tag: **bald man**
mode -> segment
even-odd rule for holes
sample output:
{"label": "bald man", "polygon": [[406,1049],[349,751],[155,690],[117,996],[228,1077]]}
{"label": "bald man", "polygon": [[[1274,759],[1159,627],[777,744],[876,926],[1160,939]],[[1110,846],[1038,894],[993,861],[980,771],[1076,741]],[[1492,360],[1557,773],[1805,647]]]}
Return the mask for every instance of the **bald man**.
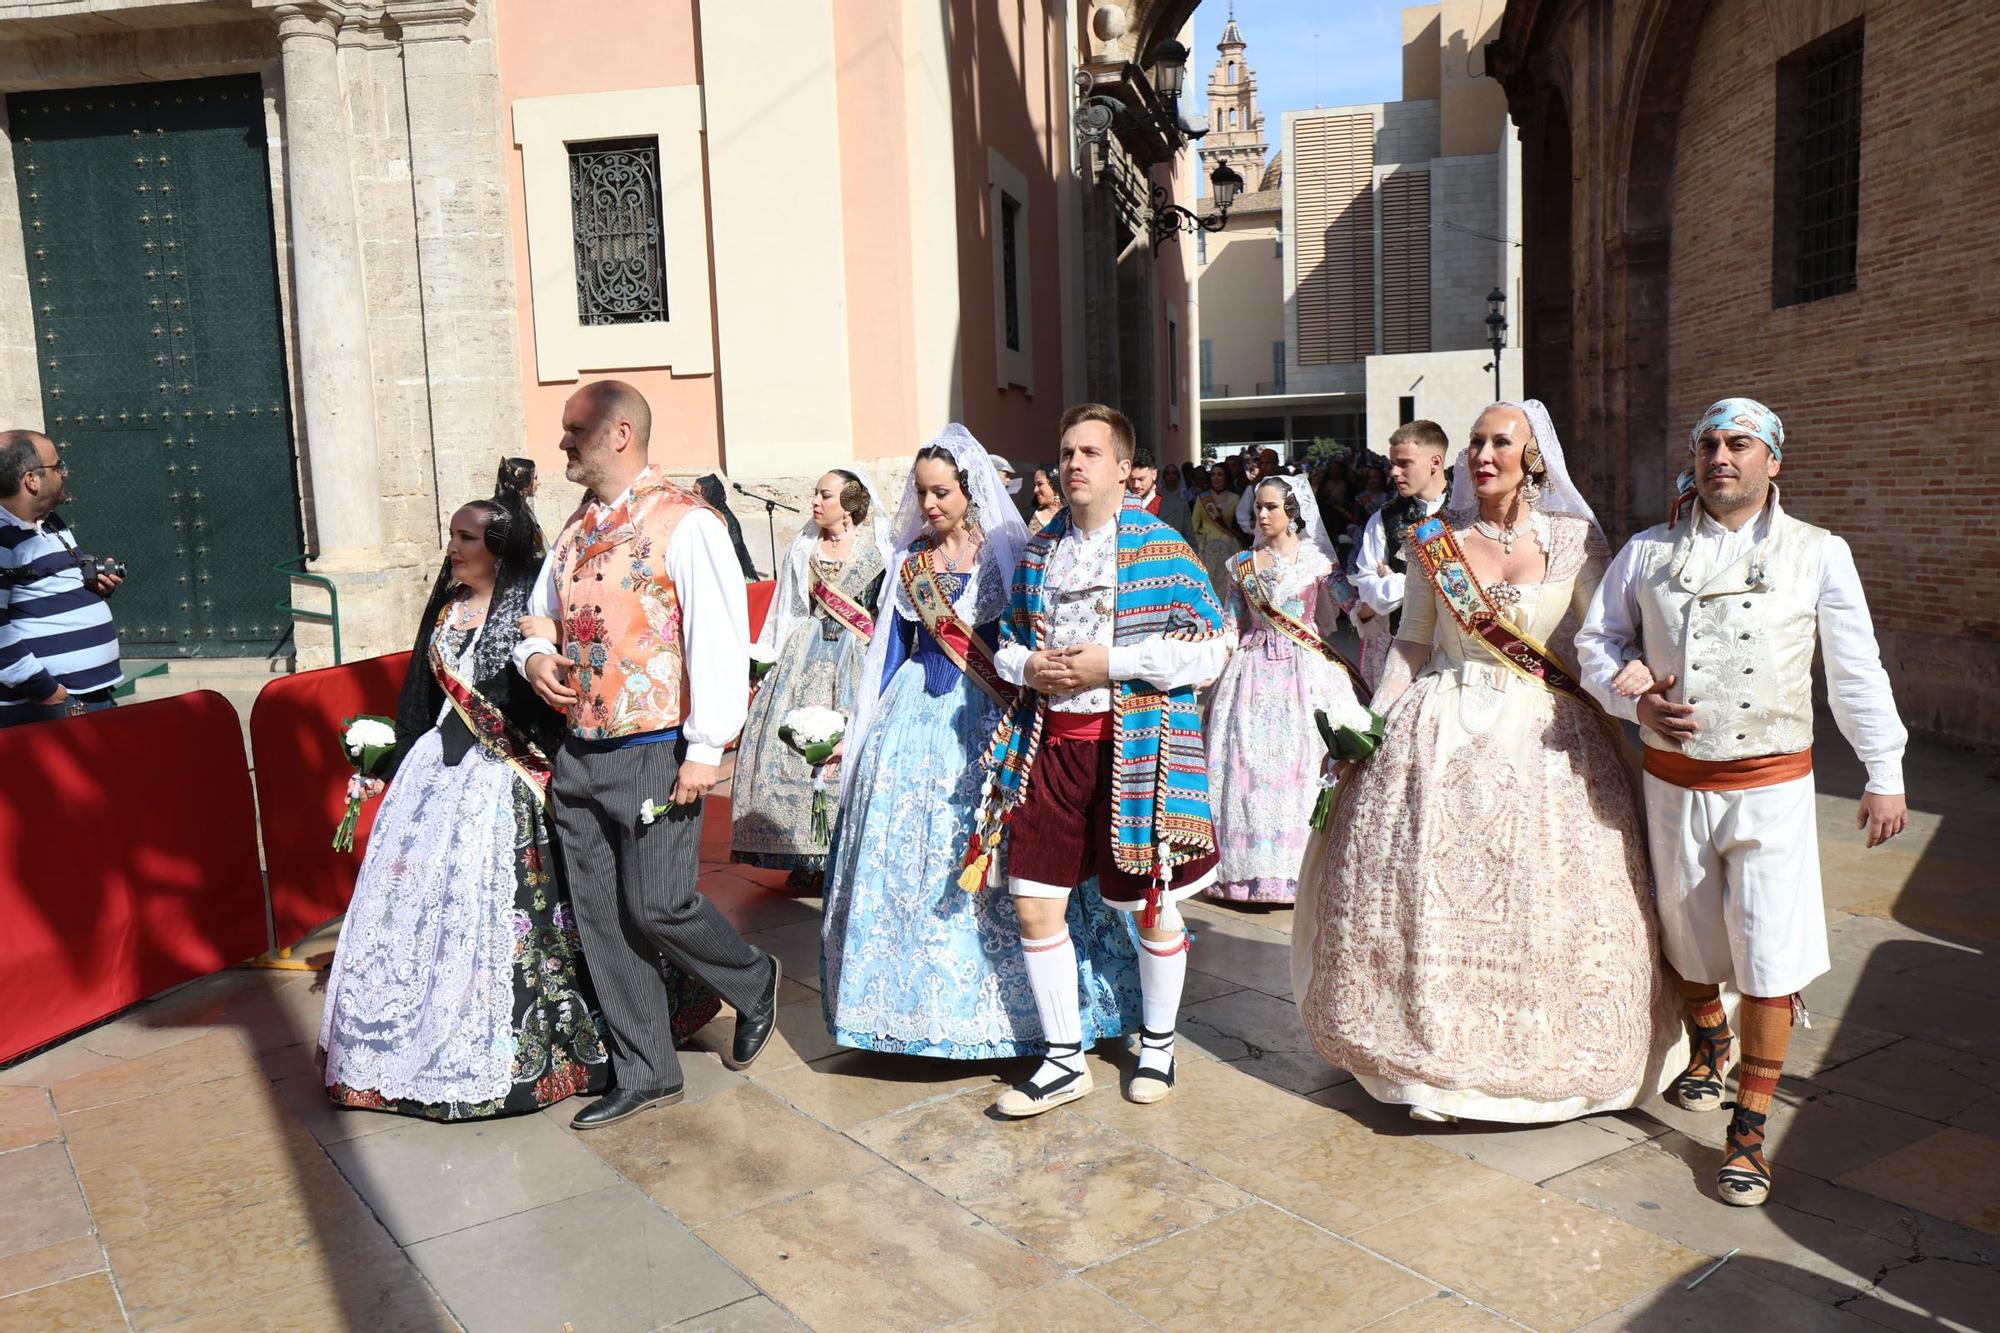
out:
{"label": "bald man", "polygon": [[[616,380],[581,388],[564,406],[562,444],[568,478],[591,492],[554,542],[530,601],[514,663],[544,701],[567,717],[570,731],[556,762],[549,795],[583,948],[609,1030],[616,1087],[573,1119],[575,1129],[594,1129],[681,1099],[683,1087],[660,956],[708,986],[739,1012],[725,1065],[741,1070],[757,1057],[773,1032],[780,970],[777,959],[750,946],[697,888],[703,798],[716,782],[724,749],[742,728],[747,709],[749,634],[744,582],[725,526],[698,496],[674,484],[648,461],[651,411],[637,390]],[[531,621],[557,624],[556,639],[533,635]]]}

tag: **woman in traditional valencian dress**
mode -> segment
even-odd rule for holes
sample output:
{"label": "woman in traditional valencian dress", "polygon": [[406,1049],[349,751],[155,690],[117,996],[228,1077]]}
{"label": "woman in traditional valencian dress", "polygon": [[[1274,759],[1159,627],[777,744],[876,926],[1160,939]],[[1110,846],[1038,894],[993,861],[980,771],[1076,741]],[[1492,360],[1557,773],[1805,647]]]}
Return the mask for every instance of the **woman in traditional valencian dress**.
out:
{"label": "woman in traditional valencian dress", "polygon": [[1316,738],[1315,710],[1352,714],[1356,687],[1316,626],[1321,603],[1338,596],[1329,586],[1338,571],[1307,481],[1302,477],[1280,476],[1259,483],[1254,495],[1255,549],[1240,553],[1227,565],[1228,601],[1240,641],[1211,698],[1207,733],[1219,866],[1209,898],[1249,903],[1292,904],[1326,754]]}
{"label": "woman in traditional valencian dress", "polygon": [[1208,485],[1206,491],[1196,496],[1191,503],[1195,553],[1208,573],[1219,603],[1227,606],[1231,585],[1228,564],[1243,551],[1234,518],[1240,497],[1230,486],[1230,471],[1219,462],[1208,469]]}
{"label": "woman in traditional valencian dress", "polygon": [[[830,1031],[846,1047],[971,1060],[1041,1053],[1041,1027],[1022,956],[1015,908],[1004,888],[966,889],[960,882],[976,808],[986,779],[984,759],[1010,689],[993,666],[992,654],[1026,529],[975,439],[956,423],[919,452],[894,522],[895,551],[843,758],[841,809],[827,873],[822,944],[823,1001]],[[1129,1034],[1141,1025],[1135,949],[1126,920],[1090,895],[1073,896],[1069,924],[1079,954],[1084,1043]]]}
{"label": "woman in traditional valencian dress", "polygon": [[1030,533],[1039,532],[1063,507],[1055,468],[1048,466],[1037,466],[1032,473],[1031,492],[1034,507],[1027,520],[1027,528]]}
{"label": "woman in traditional valencian dress", "polygon": [[794,540],[779,571],[775,597],[751,653],[752,663],[768,666],[742,732],[732,790],[732,859],[743,864],[793,871],[793,886],[806,888],[818,880],[825,867],[827,834],[815,831],[814,798],[836,775],[819,771],[779,735],[780,725],[792,710],[813,705],[852,714],[888,552],[885,520],[868,485],[854,472],[835,470],[818,479],[811,503],[811,521]]}
{"label": "woman in traditional valencian dress", "polygon": [[1642,816],[1619,736],[1574,682],[1569,643],[1606,565],[1605,540],[1589,506],[1570,481],[1553,426],[1539,402],[1487,408],[1458,462],[1448,509],[1413,528],[1402,625],[1372,707],[1387,719],[1379,752],[1341,785],[1321,852],[1304,866],[1294,928],[1294,994],[1314,1046],[1382,1102],[1407,1105],[1416,1119],[1548,1122],[1629,1106],[1661,1089],[1679,1070],[1686,1041],[1659,956]]}
{"label": "woman in traditional valencian dress", "polygon": [[[495,500],[469,503],[453,515],[446,563],[424,614],[399,706],[389,782],[368,845],[329,976],[319,1041],[329,1096],[337,1104],[443,1120],[466,1120],[537,1110],[579,1092],[600,1092],[610,1077],[602,1028],[550,837],[544,800],[562,720],[542,705],[509,662],[536,572],[535,529],[523,497],[504,485]],[[717,1014],[719,999],[683,978],[673,999],[673,1030],[682,1039]]]}

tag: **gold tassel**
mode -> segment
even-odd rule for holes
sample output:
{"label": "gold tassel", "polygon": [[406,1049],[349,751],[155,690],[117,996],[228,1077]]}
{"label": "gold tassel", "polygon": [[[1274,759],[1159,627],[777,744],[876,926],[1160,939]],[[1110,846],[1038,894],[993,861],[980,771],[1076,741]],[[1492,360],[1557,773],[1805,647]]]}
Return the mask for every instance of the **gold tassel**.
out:
{"label": "gold tassel", "polygon": [[979,892],[985,886],[988,866],[992,859],[990,851],[983,850],[967,862],[958,879],[960,890],[969,893]]}

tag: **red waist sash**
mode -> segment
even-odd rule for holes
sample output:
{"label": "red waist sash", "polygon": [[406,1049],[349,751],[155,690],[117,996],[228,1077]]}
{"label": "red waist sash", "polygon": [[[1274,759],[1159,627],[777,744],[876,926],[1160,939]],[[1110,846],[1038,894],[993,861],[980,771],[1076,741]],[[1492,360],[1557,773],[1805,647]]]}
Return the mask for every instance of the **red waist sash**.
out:
{"label": "red waist sash", "polygon": [[1108,739],[1112,733],[1112,713],[1108,711],[1087,714],[1067,713],[1048,710],[1043,735],[1044,742],[1098,742]]}

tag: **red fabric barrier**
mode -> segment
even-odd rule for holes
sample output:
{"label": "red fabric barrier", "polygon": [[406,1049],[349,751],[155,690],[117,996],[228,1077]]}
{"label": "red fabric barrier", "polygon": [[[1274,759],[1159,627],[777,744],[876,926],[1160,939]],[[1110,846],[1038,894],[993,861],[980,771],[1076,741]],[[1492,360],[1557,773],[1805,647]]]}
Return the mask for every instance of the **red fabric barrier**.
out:
{"label": "red fabric barrier", "polygon": [[[341,720],[363,712],[393,717],[410,655],[405,652],[273,680],[260,694],[252,711],[251,732],[271,905],[278,944],[290,947],[348,906],[379,800],[365,805],[352,854],[333,853],[329,844],[345,804],[344,789],[351,767],[338,743]],[[776,588],[773,580],[746,585],[752,637],[759,632]]]}
{"label": "red fabric barrier", "polygon": [[361,713],[393,717],[410,658],[408,651],[274,679],[261,691],[252,710],[250,730],[267,877],[277,944],[288,948],[348,908],[379,799],[364,806],[352,854],[332,851],[331,840],[345,808],[345,785],[353,770],[339,742],[342,720]]}
{"label": "red fabric barrier", "polygon": [[262,952],[267,940],[251,787],[237,713],[219,693],[199,691],[75,718],[0,730],[0,1012],[0,1060],[13,1057],[169,988]]}

